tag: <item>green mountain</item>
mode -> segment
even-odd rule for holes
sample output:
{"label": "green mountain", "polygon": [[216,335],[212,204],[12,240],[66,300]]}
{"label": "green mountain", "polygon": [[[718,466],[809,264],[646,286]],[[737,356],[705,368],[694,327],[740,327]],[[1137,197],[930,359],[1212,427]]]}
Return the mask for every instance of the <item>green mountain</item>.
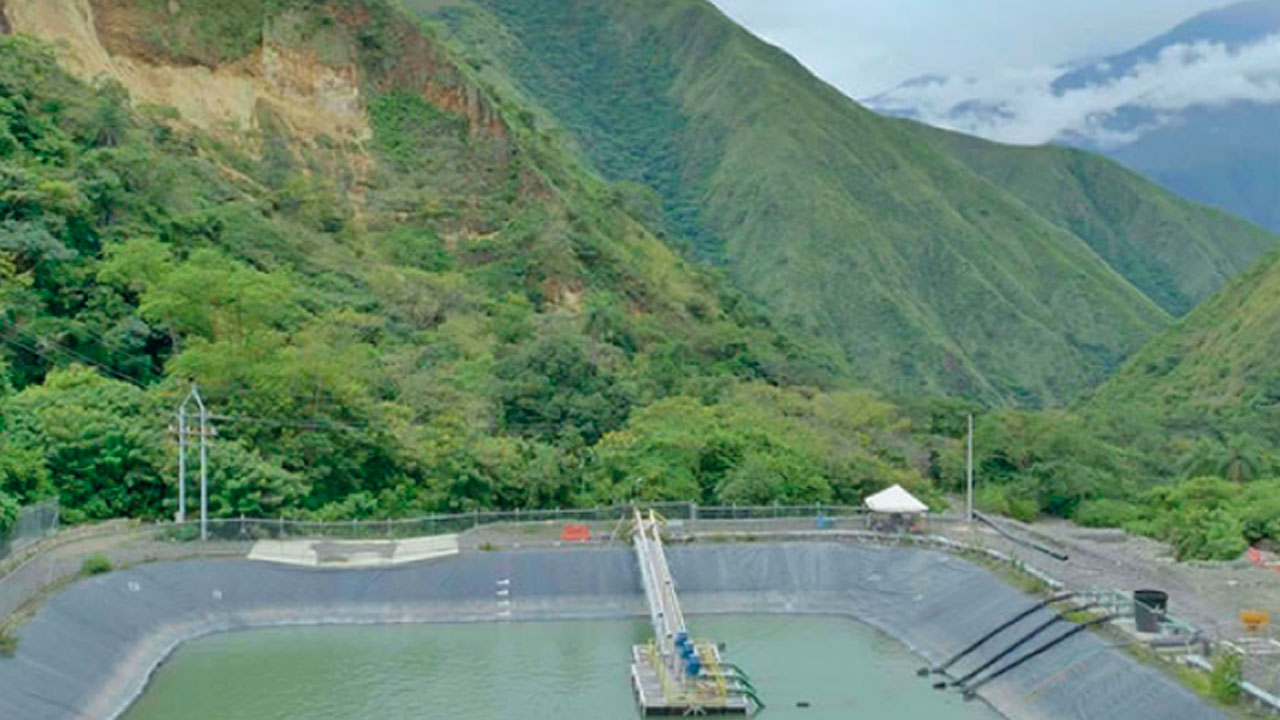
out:
{"label": "green mountain", "polygon": [[1266,439],[1270,446],[1280,445],[1280,303],[1280,256],[1273,253],[1136,354],[1114,377],[1095,391],[1083,404],[1086,410],[1117,416],[1142,413],[1166,427],[1191,436],[1204,435],[1218,436],[1247,435]]}
{"label": "green mountain", "polygon": [[659,193],[668,234],[691,239],[696,257],[722,264],[733,281],[766,306],[774,320],[838,349],[860,379],[899,395],[946,394],[1031,406],[1066,402],[1100,380],[1193,303],[1205,297],[1275,242],[1275,237],[1215,212],[1179,201],[1107,163],[950,141],[869,112],[815,78],[789,56],[752,36],[701,0],[407,0],[404,6],[438,23],[487,82],[513,93],[538,110],[527,119],[578,152],[606,178],[646,185]]}
{"label": "green mountain", "polygon": [[1274,235],[1223,212],[1190,203],[1102,157],[1077,150],[1052,146],[1033,148],[1008,146],[907,121],[911,127],[970,169],[1018,198],[1036,213],[1085,241],[1108,264],[1173,316],[1181,316],[1206,299],[1277,244]]}
{"label": "green mountain", "polygon": [[175,511],[173,412],[196,380],[218,429],[210,452],[212,510],[217,516],[348,518],[494,507],[561,507],[638,498],[742,503],[853,501],[888,482],[923,482],[904,452],[905,430],[898,411],[867,393],[822,391],[840,367],[781,332],[711,273],[686,263],[649,229],[650,198],[634,188],[603,183],[527,124],[528,111],[482,83],[432,36],[380,0],[214,4],[119,0],[50,4],[40,0],[7,0],[0,8],[15,36],[0,38],[0,532],[12,518],[13,503],[58,495],[67,520],[165,516]]}

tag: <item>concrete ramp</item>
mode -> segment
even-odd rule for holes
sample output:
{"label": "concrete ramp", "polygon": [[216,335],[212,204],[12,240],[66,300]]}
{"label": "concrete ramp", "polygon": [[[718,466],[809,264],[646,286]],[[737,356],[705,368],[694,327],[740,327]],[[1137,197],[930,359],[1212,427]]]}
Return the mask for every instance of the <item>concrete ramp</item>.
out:
{"label": "concrete ramp", "polygon": [[275,563],[313,567],[356,568],[390,566],[454,555],[459,552],[457,534],[396,540],[262,540],[255,543],[248,559]]}

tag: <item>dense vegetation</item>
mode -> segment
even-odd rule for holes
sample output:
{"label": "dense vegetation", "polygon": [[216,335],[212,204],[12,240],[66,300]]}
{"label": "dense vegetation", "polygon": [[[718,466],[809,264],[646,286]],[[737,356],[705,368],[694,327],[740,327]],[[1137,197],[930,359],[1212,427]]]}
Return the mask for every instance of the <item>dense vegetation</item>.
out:
{"label": "dense vegetation", "polygon": [[[254,133],[212,135],[186,127],[164,108],[133,108],[123,87],[107,81],[87,86],[59,68],[51,49],[24,37],[0,38],[0,517],[9,522],[16,503],[58,495],[66,520],[169,516],[175,511],[173,411],[196,380],[215,418],[211,507],[218,516],[368,517],[480,508],[551,507],[645,498],[738,502],[855,502],[866,492],[899,479],[934,497],[915,468],[902,413],[869,393],[813,389],[828,385],[838,365],[789,339],[711,273],[687,265],[646,228],[651,203],[633,187],[602,185],[521,119],[520,110],[473,83],[466,70],[436,56],[431,82],[475,95],[502,119],[496,128],[432,102],[407,64],[426,51],[419,31],[375,0],[301,6],[331,55],[355,64],[367,95],[373,139],[365,145],[291,135],[264,105]],[[175,44],[192,31],[178,26],[160,39]],[[357,4],[359,21],[334,21]],[[305,32],[271,42],[313,42]],[[158,39],[148,57],[170,52]]]}
{"label": "dense vegetation", "polygon": [[[1048,513],[1090,526],[1121,527],[1168,541],[1180,558],[1235,559],[1252,543],[1280,543],[1280,372],[1280,265],[1274,252],[1133,357],[1118,374],[1068,412],[1034,413],[1007,411],[984,414],[978,423],[977,466],[983,486],[978,499],[986,507],[1029,520]],[[955,447],[942,453],[935,476],[952,488],[958,487],[963,459]]]}
{"label": "dense vegetation", "polygon": [[1275,236],[1243,227],[1241,222],[1222,213],[1185,203],[1137,175],[1119,170],[1105,158],[1076,150],[1057,147],[1030,149],[997,144],[908,122],[906,126],[943,149],[972,170],[1015,195],[1042,216],[1074,233],[1130,282],[1172,315],[1181,317],[1276,245]]}
{"label": "dense vegetation", "polygon": [[[977,424],[975,462],[979,485],[979,506],[1030,522],[1043,514],[1071,519],[1090,527],[1119,527],[1170,542],[1179,558],[1235,559],[1254,541],[1280,542],[1280,525],[1274,522],[1280,509],[1280,451],[1252,434],[1198,435],[1177,432],[1162,423],[1160,416],[1141,407],[1124,407],[1089,413],[1001,411],[982,415]],[[961,448],[953,444],[936,457],[933,475],[945,489],[962,488],[964,460]]]}
{"label": "dense vegetation", "polygon": [[[1065,399],[1081,384],[1079,347],[1118,363],[1131,342],[1165,323],[1165,312],[1114,277],[1113,266],[1171,312],[1202,297],[1221,278],[1188,274],[1184,251],[1207,257],[1223,278],[1263,241],[1214,214],[1173,200],[1085,155],[998,149],[871,118],[839,99],[801,94],[814,116],[868,143],[852,196],[911,198],[907,205],[880,206],[854,224],[876,255],[937,220],[939,245],[868,284],[874,298],[854,293],[825,308],[825,318],[857,329],[867,355],[851,355],[857,372],[903,394],[896,400],[852,387],[849,355],[818,342],[798,293],[831,291],[821,265],[850,255],[795,256],[769,270],[787,313],[763,312],[713,271],[682,259],[682,248],[729,261],[730,277],[749,278],[730,238],[694,210],[701,195],[731,192],[691,158],[723,158],[763,185],[735,205],[768,229],[817,196],[830,220],[851,196],[808,192],[797,175],[747,174],[751,143],[797,157],[811,128],[791,127],[777,143],[699,127],[672,89],[689,52],[736,52],[732,59],[812,90],[811,77],[694,4],[682,54],[669,56],[671,37],[646,31],[619,45],[602,32],[619,17],[591,6],[576,26],[584,54],[560,56],[549,44],[522,80],[498,71],[524,43],[555,43],[560,9],[540,17],[541,40],[511,29],[526,11],[494,0],[495,15],[449,13],[458,38],[487,21],[489,44],[462,63],[379,0],[245,2],[245,16],[214,18],[211,4],[135,2],[157,29],[127,49],[158,62],[215,66],[252,57],[258,44],[308,52],[359,76],[372,137],[363,142],[297,134],[265,103],[251,132],[199,132],[166,108],[132,106],[125,88],[106,80],[87,85],[58,68],[52,49],[28,38],[0,38],[0,530],[13,520],[18,504],[58,495],[68,520],[169,516],[175,511],[173,411],[196,380],[216,419],[210,467],[214,514],[339,519],[492,508],[539,508],[643,499],[735,503],[857,502],[869,492],[900,481],[935,503],[963,486],[962,418],[978,410],[979,505],[1028,520],[1045,513],[1093,525],[1122,526],[1171,541],[1183,557],[1234,557],[1251,541],[1280,540],[1280,402],[1275,259],[1257,266],[1134,357],[1112,381],[1068,412],[998,409],[1003,401]],[[1015,382],[978,356],[936,355],[914,321],[948,333],[981,316],[1002,326],[977,332],[989,355],[1032,373]],[[1046,305],[1031,290],[1006,287],[994,298],[986,271],[1024,243],[1054,261],[1004,269],[1073,302]],[[582,80],[595,94],[616,92],[617,112],[590,99],[569,113],[578,85],[532,94],[594,56],[608,57]],[[1042,329],[1074,307],[1082,326],[1066,346],[1019,325],[1029,317]],[[966,305],[940,291],[902,317],[905,281],[974,292]],[[945,249],[951,241],[976,251],[975,227],[1004,239],[965,259]],[[601,131],[564,138],[551,128],[561,118],[570,128],[595,118]],[[770,94],[724,99],[763,118]],[[788,228],[771,243],[778,250],[813,248]],[[705,60],[745,93],[735,62]],[[577,164],[575,147],[617,184],[606,183]],[[922,397],[942,388],[998,403]],[[877,364],[888,350],[899,354],[890,374]]]}
{"label": "dense vegetation", "polygon": [[[859,378],[900,395],[958,395],[1000,405],[1062,405],[1097,383],[1146,341],[1273,245],[1276,238],[1246,223],[1180,200],[1106,161],[1080,162],[1052,151],[973,145],[966,154],[899,121],[876,117],[813,77],[792,59],[743,31],[703,0],[409,0],[404,5],[438,21],[490,83],[511,88],[539,111],[538,123],[565,130],[566,142],[609,178],[650,184],[663,198],[668,228],[693,238],[700,257],[720,259],[737,285],[762,301],[772,317],[837,349]],[[1002,164],[1027,172],[1002,172]]]}

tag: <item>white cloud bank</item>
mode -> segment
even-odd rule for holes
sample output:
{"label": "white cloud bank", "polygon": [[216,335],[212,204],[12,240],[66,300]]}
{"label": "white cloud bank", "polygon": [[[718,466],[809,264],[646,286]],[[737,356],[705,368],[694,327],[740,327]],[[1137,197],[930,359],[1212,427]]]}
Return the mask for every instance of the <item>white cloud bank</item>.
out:
{"label": "white cloud bank", "polygon": [[[1143,133],[1173,120],[1179,112],[1194,107],[1215,107],[1242,101],[1280,103],[1280,33],[1234,51],[1221,44],[1201,43],[1166,47],[1155,60],[1135,66],[1129,73],[1108,82],[1055,94],[1051,84],[1064,73],[1061,67],[999,72],[983,78],[948,78],[902,86],[871,101],[872,107],[889,111],[909,110],[926,123],[1013,144],[1042,144],[1067,135],[1078,135],[1104,146],[1114,146],[1133,141]],[[1140,127],[1120,127],[1107,121],[1119,109],[1136,107],[1150,111],[1149,123]]]}

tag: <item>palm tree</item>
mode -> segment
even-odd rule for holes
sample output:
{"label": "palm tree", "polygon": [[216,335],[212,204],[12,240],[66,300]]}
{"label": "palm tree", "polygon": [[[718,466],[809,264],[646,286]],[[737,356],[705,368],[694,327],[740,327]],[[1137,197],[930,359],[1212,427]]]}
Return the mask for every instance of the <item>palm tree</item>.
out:
{"label": "palm tree", "polygon": [[1264,463],[1264,454],[1261,446],[1254,437],[1244,434],[1235,434],[1227,438],[1225,444],[1225,462],[1223,470],[1224,477],[1232,482],[1241,483],[1247,482],[1257,478],[1261,473]]}

